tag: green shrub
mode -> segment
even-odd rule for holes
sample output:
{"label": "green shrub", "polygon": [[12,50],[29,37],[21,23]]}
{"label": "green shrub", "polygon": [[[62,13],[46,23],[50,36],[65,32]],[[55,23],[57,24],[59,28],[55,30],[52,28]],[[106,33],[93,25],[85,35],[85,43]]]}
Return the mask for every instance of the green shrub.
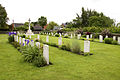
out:
{"label": "green shrub", "polygon": [[104,40],[106,44],[111,44],[112,42],[112,38],[105,38]]}
{"label": "green shrub", "polygon": [[41,37],[40,40],[41,44],[43,41]]}
{"label": "green shrub", "polygon": [[80,54],[80,49],[81,51],[80,44],[77,40],[74,40],[72,43],[71,47],[71,51],[75,53]]}
{"label": "green shrub", "polygon": [[86,35],[82,35],[82,37],[86,38]]}
{"label": "green shrub", "polygon": [[70,51],[70,44],[68,42],[66,45],[62,45],[60,48],[64,50]]}
{"label": "green shrub", "polygon": [[12,42],[12,44],[15,48],[20,47],[20,46],[19,42]]}
{"label": "green shrub", "polygon": [[43,66],[47,65],[47,64],[43,56],[38,55],[38,56],[35,57],[34,62],[33,62],[35,66],[39,67],[43,67]]}
{"label": "green shrub", "polygon": [[41,35],[43,35],[42,31],[40,34]]}
{"label": "green shrub", "polygon": [[57,34],[56,33],[55,37],[59,37],[61,35]]}
{"label": "green shrub", "polygon": [[8,39],[9,43],[14,42],[14,36],[12,35],[8,37]]}
{"label": "green shrub", "polygon": [[66,45],[62,45],[60,48],[64,50],[66,50]]}
{"label": "green shrub", "polygon": [[20,37],[25,38],[26,36],[25,35],[21,35]]}
{"label": "green shrub", "polygon": [[113,39],[112,44],[117,45],[118,43],[118,42],[114,40]]}
{"label": "green shrub", "polygon": [[58,47],[59,46],[55,43],[50,43],[50,46]]}
{"label": "green shrub", "polygon": [[21,52],[23,56],[24,60],[25,61],[31,63],[32,63],[38,67],[44,66],[47,65],[45,59],[44,60],[43,55],[42,52],[43,54],[43,50],[41,47],[39,50],[39,48],[35,46],[33,47],[29,46],[25,47],[27,46],[22,46],[20,49]]}
{"label": "green shrub", "polygon": [[68,38],[70,37],[66,35],[65,37],[64,35],[64,38]]}
{"label": "green shrub", "polygon": [[35,39],[35,42],[39,42],[39,40],[37,39]]}

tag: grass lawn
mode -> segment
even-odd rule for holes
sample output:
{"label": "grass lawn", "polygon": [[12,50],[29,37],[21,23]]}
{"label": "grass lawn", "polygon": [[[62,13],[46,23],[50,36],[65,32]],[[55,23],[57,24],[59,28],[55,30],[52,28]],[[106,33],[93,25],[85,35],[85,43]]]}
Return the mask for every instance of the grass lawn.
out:
{"label": "grass lawn", "polygon": [[[0,34],[0,80],[119,80],[120,78],[120,46],[118,45],[113,45],[101,43],[93,42],[91,42],[91,52],[95,54],[91,56],[83,56],[79,55],[69,52],[53,47],[50,46],[50,61],[54,64],[52,65],[39,68],[38,68],[29,63],[26,63],[22,61],[21,53],[18,52],[12,45],[7,42],[7,35]],[[58,43],[58,38],[56,37],[48,37],[50,38],[50,42]],[[71,42],[72,39],[69,39],[63,38],[64,43]],[[82,49],[83,51],[83,41],[81,40],[79,40]],[[44,41],[45,40],[45,36],[43,35],[41,35],[41,37]]]}

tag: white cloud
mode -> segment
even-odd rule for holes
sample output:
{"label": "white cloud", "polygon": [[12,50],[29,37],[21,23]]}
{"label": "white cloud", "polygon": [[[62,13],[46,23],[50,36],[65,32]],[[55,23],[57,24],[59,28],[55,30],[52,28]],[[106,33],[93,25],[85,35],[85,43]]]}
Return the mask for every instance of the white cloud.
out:
{"label": "white cloud", "polygon": [[8,14],[8,16],[10,19],[9,23],[11,23],[14,18],[15,23],[16,22],[24,22],[28,21],[28,18],[31,18],[32,21],[37,21],[37,19],[41,16],[46,16],[48,20],[48,22],[50,21],[54,21],[60,24],[63,22],[65,22],[70,21],[76,17],[76,13],[77,13],[81,14],[80,13],[82,7],[85,7],[85,9],[92,9],[92,10],[94,9],[99,12],[103,12],[106,15],[112,18],[118,20],[116,21],[120,21],[120,16],[119,5],[120,1],[118,0],[0,0],[0,3],[5,7]]}

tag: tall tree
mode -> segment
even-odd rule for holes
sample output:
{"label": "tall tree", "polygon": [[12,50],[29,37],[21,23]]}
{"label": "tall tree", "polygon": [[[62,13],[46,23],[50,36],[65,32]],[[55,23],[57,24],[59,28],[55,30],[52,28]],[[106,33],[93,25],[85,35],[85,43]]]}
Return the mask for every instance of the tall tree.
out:
{"label": "tall tree", "polygon": [[8,19],[6,9],[5,11],[5,7],[3,7],[0,3],[0,27],[6,27],[6,23]]}
{"label": "tall tree", "polygon": [[53,21],[49,22],[49,23],[47,27],[47,30],[53,30],[54,26],[58,26],[58,24]]}
{"label": "tall tree", "polygon": [[82,12],[81,16],[82,22],[82,27],[87,27],[88,25],[88,16],[87,17],[88,13],[87,15],[87,11],[84,10],[84,7],[82,7]]}
{"label": "tall tree", "polygon": [[47,18],[43,16],[41,16],[38,20],[38,24],[43,27],[47,24]]}
{"label": "tall tree", "polygon": [[98,12],[94,10],[92,12],[91,8],[89,11],[89,9],[85,10],[83,6],[82,9],[82,13],[80,17],[77,13],[77,15],[76,19],[73,19],[72,27],[83,27],[94,26],[98,27],[96,26],[101,27],[109,27],[114,23],[113,19],[111,19],[103,14],[104,13],[98,13]]}

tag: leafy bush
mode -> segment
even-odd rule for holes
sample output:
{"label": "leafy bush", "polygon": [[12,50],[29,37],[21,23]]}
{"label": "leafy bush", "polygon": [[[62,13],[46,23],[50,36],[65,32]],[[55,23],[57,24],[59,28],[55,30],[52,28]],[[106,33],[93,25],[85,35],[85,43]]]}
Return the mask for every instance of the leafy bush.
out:
{"label": "leafy bush", "polygon": [[40,34],[41,35],[43,35],[42,31]]}
{"label": "leafy bush", "polygon": [[46,65],[47,64],[43,56],[38,55],[38,56],[35,57],[34,62],[33,62],[35,66],[40,67],[42,67]]}
{"label": "leafy bush", "polygon": [[111,33],[120,33],[120,27],[112,26],[114,27],[110,27],[108,28]]}
{"label": "leafy bush", "polygon": [[44,66],[47,65],[45,60],[44,59],[42,52],[43,52],[42,48],[39,49],[39,48],[35,46],[33,47],[29,46],[25,47],[27,46],[22,46],[20,49],[21,52],[23,56],[24,60],[25,61],[31,63],[32,63],[38,67]]}
{"label": "leafy bush", "polygon": [[106,44],[111,44],[112,42],[112,38],[105,38],[104,40]]}
{"label": "leafy bush", "polygon": [[35,42],[39,42],[39,41],[36,37]]}
{"label": "leafy bush", "polygon": [[12,42],[12,44],[15,48],[20,47],[20,46],[19,42]]}
{"label": "leafy bush", "polygon": [[50,46],[58,47],[59,46],[55,43],[50,43]]}
{"label": "leafy bush", "polygon": [[64,38],[68,38],[70,37],[66,35],[65,37],[64,35]]}
{"label": "leafy bush", "polygon": [[62,30],[58,30],[57,33],[59,34],[60,33],[64,33],[64,31]]}
{"label": "leafy bush", "polygon": [[82,35],[82,37],[86,38],[86,35]]}
{"label": "leafy bush", "polygon": [[41,37],[40,40],[41,44],[43,41]]}
{"label": "leafy bush", "polygon": [[114,40],[113,39],[112,44],[117,45],[118,43],[118,42]]}
{"label": "leafy bush", "polygon": [[79,50],[81,50],[80,45],[80,43],[76,40],[75,39],[72,43],[71,47],[71,51],[75,53],[80,54],[81,51]]}
{"label": "leafy bush", "polygon": [[61,35],[57,34],[56,33],[55,37],[59,37]]}
{"label": "leafy bush", "polygon": [[25,38],[26,36],[25,35],[21,35],[20,37]]}
{"label": "leafy bush", "polygon": [[14,42],[14,36],[12,35],[8,37],[8,39],[9,43]]}
{"label": "leafy bush", "polygon": [[100,27],[96,27],[92,26],[94,27],[83,27],[83,31],[86,32],[99,33],[104,29]]}
{"label": "leafy bush", "polygon": [[70,48],[70,44],[68,42],[66,45],[62,45],[60,48],[64,50],[70,51],[71,49]]}

